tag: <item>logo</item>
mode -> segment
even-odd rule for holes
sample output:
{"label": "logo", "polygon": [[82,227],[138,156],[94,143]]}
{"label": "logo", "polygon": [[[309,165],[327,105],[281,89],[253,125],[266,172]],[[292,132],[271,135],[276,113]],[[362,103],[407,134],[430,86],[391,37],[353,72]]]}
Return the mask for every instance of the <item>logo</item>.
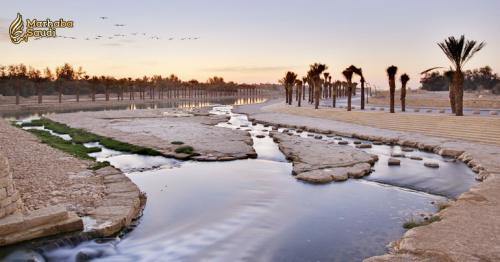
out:
{"label": "logo", "polygon": [[[22,42],[27,42],[31,38],[39,39],[42,38],[53,38],[57,37],[57,29],[64,28],[73,28],[75,23],[71,20],[65,20],[61,18],[54,21],[48,18],[44,20],[32,19],[26,19],[26,24],[23,20],[22,15],[18,12],[16,17],[11,24],[9,28],[9,34],[12,44],[19,44]],[[25,23],[27,28],[25,30]]]}

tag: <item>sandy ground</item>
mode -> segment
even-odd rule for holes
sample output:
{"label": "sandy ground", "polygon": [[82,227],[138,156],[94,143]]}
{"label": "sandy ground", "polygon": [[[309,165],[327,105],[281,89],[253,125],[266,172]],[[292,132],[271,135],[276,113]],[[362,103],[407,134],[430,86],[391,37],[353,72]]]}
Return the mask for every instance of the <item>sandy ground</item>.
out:
{"label": "sandy ground", "polygon": [[[330,109],[316,110],[305,108],[287,107],[281,101],[279,105],[265,106],[260,112],[251,107],[249,116],[259,122],[273,123],[292,128],[299,128],[305,126],[320,133],[330,133],[375,141],[381,141],[438,153],[444,156],[456,157],[471,167],[483,181],[461,196],[448,207],[438,213],[441,221],[407,231],[403,238],[392,243],[391,254],[367,259],[367,261],[500,261],[500,224],[500,160],[500,146],[498,142],[498,130],[494,139],[481,137],[481,131],[500,128],[496,119],[474,117],[457,119],[458,123],[448,122],[447,116],[434,119],[428,115],[424,117],[413,114],[399,114],[379,113],[359,112],[341,113]],[[419,126],[433,126],[437,126],[446,131],[425,133],[417,130]],[[356,116],[359,120],[375,119],[369,123],[373,126],[366,126],[364,122],[358,124],[349,116]],[[477,132],[473,140],[467,133],[471,127]],[[409,130],[399,131],[397,127],[403,125],[410,125]],[[242,106],[237,110],[244,113],[247,106]],[[467,123],[460,123],[461,119],[467,119]],[[460,131],[449,135],[445,132]],[[471,142],[480,139],[483,143]],[[430,134],[441,134],[440,138]],[[386,124],[392,122],[395,126]]]}
{"label": "sandy ground", "polygon": [[[407,92],[406,105],[409,107],[442,107],[449,108],[450,106],[448,91],[431,92],[423,90],[415,90]],[[464,108],[481,109],[500,109],[500,96],[497,95],[473,92],[466,92],[464,95]],[[370,97],[368,105],[385,106],[389,105],[389,95],[388,91],[379,91],[372,97]],[[400,92],[396,90],[395,101],[395,105],[400,107]]]}
{"label": "sandy ground", "polygon": [[192,159],[208,161],[240,159],[257,156],[252,146],[252,139],[247,132],[238,130],[234,131],[214,125],[228,120],[228,116],[208,116],[205,109],[197,116],[189,116],[191,112],[174,109],[147,109],[145,110],[85,112],[48,115],[48,118],[58,122],[64,123],[76,128],[82,128],[97,134],[114,138],[121,141],[156,149],[166,155],[181,159],[187,157],[181,154],[176,154],[174,150],[180,146],[170,143],[176,141],[182,141],[186,145],[192,146],[197,154],[201,154]]}
{"label": "sandy ground", "polygon": [[66,206],[71,211],[75,211],[80,215],[85,214],[96,206],[102,199],[104,192],[104,185],[102,179],[86,168],[90,165],[90,161],[79,160],[39,142],[37,138],[31,134],[18,128],[12,126],[4,120],[0,120],[0,149],[8,159],[13,175],[15,185],[20,193],[25,208],[29,211],[39,209],[46,206],[61,204]]}
{"label": "sandy ground", "polygon": [[464,140],[489,144],[500,145],[500,120],[498,117],[478,116],[468,116],[458,117],[450,115],[438,115],[419,113],[401,113],[391,114],[387,112],[359,111],[354,111],[348,112],[344,109],[320,108],[319,110],[315,110],[309,105],[299,108],[295,106],[288,106],[283,103],[276,103],[271,105],[263,107],[262,111],[267,112],[275,112],[340,121],[357,124],[365,126],[401,131],[418,133],[436,137]]}

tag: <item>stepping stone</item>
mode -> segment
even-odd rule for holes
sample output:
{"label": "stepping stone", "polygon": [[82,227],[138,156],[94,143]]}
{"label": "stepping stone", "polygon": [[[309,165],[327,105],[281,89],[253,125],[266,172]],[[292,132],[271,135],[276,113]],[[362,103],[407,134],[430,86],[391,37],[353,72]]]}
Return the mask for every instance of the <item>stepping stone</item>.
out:
{"label": "stepping stone", "polygon": [[383,108],[379,108],[379,111],[384,111],[386,109]]}
{"label": "stepping stone", "polygon": [[418,156],[410,156],[409,158],[413,160],[419,160],[417,161],[423,160],[423,158]]}
{"label": "stepping stone", "polygon": [[414,109],[414,112],[420,112],[420,109]]}
{"label": "stepping stone", "polygon": [[299,130],[301,129],[297,130],[296,129],[296,133],[303,133],[303,130]]}
{"label": "stepping stone", "polygon": [[403,158],[405,157],[405,154],[401,153],[392,153],[391,155],[392,157]]}
{"label": "stepping stone", "polygon": [[439,110],[439,113],[445,113],[445,110]]}
{"label": "stepping stone", "polygon": [[369,109],[373,111],[377,109],[375,107],[371,107],[371,108]]}
{"label": "stepping stone", "polygon": [[375,145],[381,145],[384,144],[380,141],[373,141],[372,144]]}
{"label": "stepping stone", "polygon": [[338,145],[348,145],[348,141],[340,141],[339,140]]}
{"label": "stepping stone", "polygon": [[353,144],[358,145],[362,143],[361,141],[354,141]]}
{"label": "stepping stone", "polygon": [[313,137],[315,135],[313,134],[307,134],[308,137]]}
{"label": "stepping stone", "polygon": [[370,144],[360,144],[355,147],[357,148],[361,148],[359,149],[368,148],[372,148],[372,145]]}
{"label": "stepping stone", "polygon": [[395,158],[389,158],[388,161],[388,165],[391,166],[397,166],[395,165],[399,166],[400,164],[400,160]]}
{"label": "stepping stone", "polygon": [[274,130],[274,131],[278,130],[278,128],[274,126],[273,125],[272,130]]}
{"label": "stepping stone", "polygon": [[480,114],[480,111],[479,110],[475,110],[474,109],[473,114],[478,115]]}
{"label": "stepping stone", "polygon": [[432,113],[434,111],[431,109],[427,109],[426,112],[428,113]]}
{"label": "stepping stone", "polygon": [[402,151],[405,152],[412,152],[415,150],[411,148],[402,148]]}
{"label": "stepping stone", "polygon": [[317,135],[313,137],[316,139],[322,139],[322,136],[321,135]]}
{"label": "stepping stone", "polygon": [[265,135],[256,135],[256,138],[265,138]]}
{"label": "stepping stone", "polygon": [[342,140],[342,138],[340,137],[336,137],[333,139],[338,140]]}
{"label": "stepping stone", "polygon": [[439,168],[439,164],[435,162],[424,162],[424,166],[431,168]]}

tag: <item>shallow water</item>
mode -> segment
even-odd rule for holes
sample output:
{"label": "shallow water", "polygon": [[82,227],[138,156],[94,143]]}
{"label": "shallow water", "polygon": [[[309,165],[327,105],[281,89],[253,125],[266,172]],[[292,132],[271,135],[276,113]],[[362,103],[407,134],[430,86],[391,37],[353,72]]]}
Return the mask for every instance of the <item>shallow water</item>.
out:
{"label": "shallow water", "polygon": [[[378,154],[380,158],[371,175],[362,179],[324,185],[310,185],[294,179],[291,175],[292,166],[285,158],[267,132],[272,128],[259,125],[252,126],[243,115],[231,114],[228,107],[218,107],[212,113],[233,115],[229,123],[221,123],[220,126],[236,129],[250,129],[259,158],[226,162],[204,162],[180,161],[159,157],[131,155],[104,148],[102,152],[92,154],[98,159],[109,161],[128,175],[149,197],[138,227],[123,237],[106,241],[94,240],[55,249],[44,247],[34,249],[40,260],[55,261],[77,261],[81,259],[93,259],[99,261],[359,261],[366,257],[386,253],[386,244],[401,237],[404,232],[402,225],[405,221],[422,213],[435,212],[437,208],[431,203],[445,201],[444,197],[408,189],[413,188],[451,197],[466,190],[473,180],[470,170],[460,163],[445,162],[439,156],[422,152],[411,152],[438,162],[443,166],[437,170],[432,170],[413,160],[403,160],[401,167],[387,167],[385,159],[393,151],[399,151],[398,147],[381,145],[366,151]],[[34,250],[24,247],[8,258],[21,257]],[[403,187],[386,185],[378,182],[402,185]],[[303,132],[304,139],[313,139]],[[256,138],[261,133],[265,138]],[[334,137],[323,137],[335,141]],[[454,183],[447,185],[454,178]]]}

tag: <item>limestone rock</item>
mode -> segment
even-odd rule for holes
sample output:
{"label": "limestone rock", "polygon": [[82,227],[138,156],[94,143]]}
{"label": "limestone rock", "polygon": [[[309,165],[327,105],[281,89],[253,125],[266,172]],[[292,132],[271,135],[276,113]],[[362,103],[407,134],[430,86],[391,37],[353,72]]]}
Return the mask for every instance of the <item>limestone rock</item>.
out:
{"label": "limestone rock", "polygon": [[389,158],[388,161],[388,165],[391,166],[397,166],[395,165],[399,166],[400,164],[400,160],[395,158]]}

